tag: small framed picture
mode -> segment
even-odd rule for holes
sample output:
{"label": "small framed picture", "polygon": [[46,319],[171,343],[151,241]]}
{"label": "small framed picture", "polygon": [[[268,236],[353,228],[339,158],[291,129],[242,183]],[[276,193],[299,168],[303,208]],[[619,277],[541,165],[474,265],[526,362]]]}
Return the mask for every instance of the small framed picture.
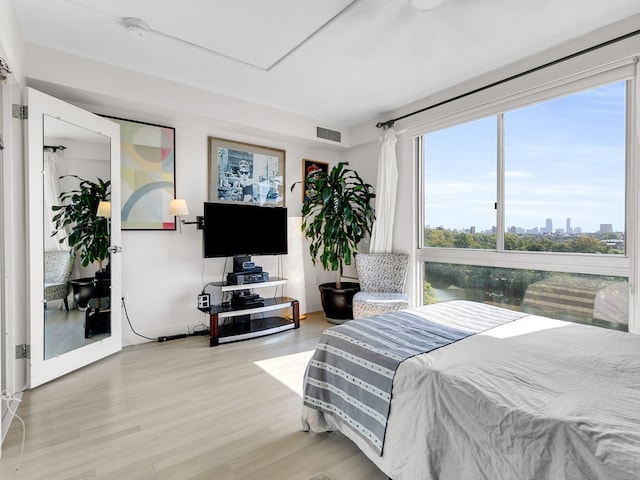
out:
{"label": "small framed picture", "polygon": [[328,174],[329,170],[329,164],[325,162],[317,161],[315,160],[303,159],[303,167],[302,178],[304,183],[303,196],[303,202],[307,201],[313,193],[312,188],[314,187],[308,183],[308,179],[309,179],[321,172]]}
{"label": "small framed picture", "polygon": [[208,198],[210,202],[254,203],[263,206],[285,206],[284,186],[285,182],[285,150],[243,143],[208,136],[208,154],[209,158],[208,169]]}

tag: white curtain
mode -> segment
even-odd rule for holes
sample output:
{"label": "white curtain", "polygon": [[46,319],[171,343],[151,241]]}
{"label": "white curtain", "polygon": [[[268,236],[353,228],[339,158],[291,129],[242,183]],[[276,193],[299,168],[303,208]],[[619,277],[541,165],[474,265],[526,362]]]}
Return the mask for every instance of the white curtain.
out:
{"label": "white curtain", "polygon": [[390,127],[384,130],[381,136],[381,140],[378,161],[378,170],[376,194],[376,219],[372,231],[370,246],[370,253],[391,253],[395,210],[398,175],[395,147],[397,140],[394,128]]}
{"label": "white curtain", "polygon": [[68,250],[68,246],[65,239],[62,244],[58,241],[66,236],[63,232],[58,232],[53,238],[51,234],[54,230],[54,224],[51,219],[55,214],[51,208],[55,205],[59,205],[59,201],[58,197],[60,193],[58,153],[52,149],[46,148],[44,151],[44,239],[44,251]]}

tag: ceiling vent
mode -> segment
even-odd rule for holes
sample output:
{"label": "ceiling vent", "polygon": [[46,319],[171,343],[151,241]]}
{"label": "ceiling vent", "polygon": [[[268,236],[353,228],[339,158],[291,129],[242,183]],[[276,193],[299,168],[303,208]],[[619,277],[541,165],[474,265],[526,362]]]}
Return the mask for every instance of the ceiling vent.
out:
{"label": "ceiling vent", "polygon": [[317,127],[317,137],[319,138],[341,143],[341,132],[321,127]]}

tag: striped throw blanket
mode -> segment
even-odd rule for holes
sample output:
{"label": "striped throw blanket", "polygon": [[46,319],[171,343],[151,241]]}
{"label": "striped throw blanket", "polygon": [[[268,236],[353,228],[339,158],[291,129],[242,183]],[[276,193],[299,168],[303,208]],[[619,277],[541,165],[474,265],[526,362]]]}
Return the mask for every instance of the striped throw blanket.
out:
{"label": "striped throw blanket", "polygon": [[384,440],[392,393],[393,380],[398,366],[408,358],[437,349],[472,335],[520,318],[527,314],[468,301],[452,301],[406,310],[396,311],[360,320],[354,320],[325,330],[305,374],[304,405],[336,415],[352,427],[382,456]]}

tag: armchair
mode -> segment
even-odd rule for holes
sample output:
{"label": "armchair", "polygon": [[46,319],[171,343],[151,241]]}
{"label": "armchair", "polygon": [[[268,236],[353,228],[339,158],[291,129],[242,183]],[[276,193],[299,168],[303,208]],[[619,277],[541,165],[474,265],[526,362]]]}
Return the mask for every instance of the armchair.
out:
{"label": "armchair", "polygon": [[49,301],[62,299],[66,310],[69,310],[68,302],[67,298],[70,292],[70,279],[74,261],[74,256],[73,252],[67,251],[44,251],[44,282],[45,304]]}
{"label": "armchair", "polygon": [[404,293],[408,268],[408,255],[391,253],[371,254],[361,254],[356,254],[356,268],[359,278],[360,290],[353,298],[353,318],[358,319],[380,314],[390,311],[404,309],[410,306],[409,296]]}

